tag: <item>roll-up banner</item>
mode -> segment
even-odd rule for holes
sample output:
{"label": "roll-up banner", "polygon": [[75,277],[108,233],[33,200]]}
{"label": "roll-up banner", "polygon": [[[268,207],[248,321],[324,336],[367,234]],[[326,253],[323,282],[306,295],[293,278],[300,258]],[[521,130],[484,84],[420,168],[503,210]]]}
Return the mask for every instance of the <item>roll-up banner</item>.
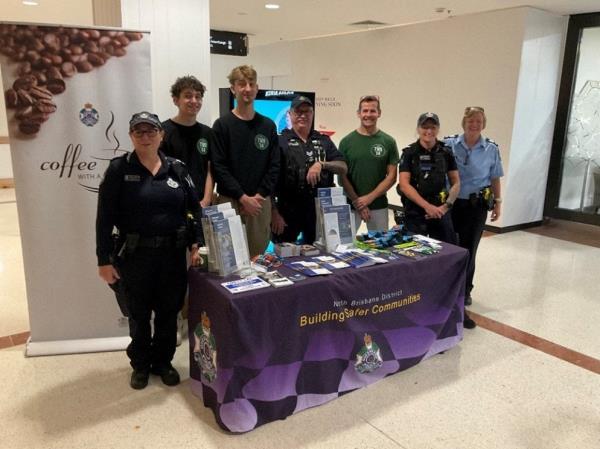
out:
{"label": "roll-up banner", "polygon": [[9,23],[0,23],[0,63],[5,99],[25,273],[31,336],[26,348],[27,356],[124,349],[129,342],[127,322],[122,316],[114,295],[98,276],[95,248],[95,223],[98,187],[110,160],[132,149],[128,133],[128,121],[133,113],[152,109],[150,53],[150,33],[109,29]]}

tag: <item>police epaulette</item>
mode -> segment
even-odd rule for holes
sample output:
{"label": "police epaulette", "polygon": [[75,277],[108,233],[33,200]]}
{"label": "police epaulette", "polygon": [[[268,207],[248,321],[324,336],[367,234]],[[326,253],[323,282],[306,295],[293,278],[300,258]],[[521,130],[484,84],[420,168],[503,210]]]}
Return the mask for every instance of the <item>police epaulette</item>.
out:
{"label": "police epaulette", "polygon": [[450,139],[454,139],[459,137],[459,134],[453,134],[455,135],[451,135],[443,137],[443,140]]}
{"label": "police epaulette", "polygon": [[126,158],[128,161],[129,156],[131,153],[129,152],[127,153],[125,153],[118,156],[113,157],[110,161],[112,162],[121,159]]}
{"label": "police epaulette", "polygon": [[495,141],[491,139],[486,137],[485,139],[486,143],[491,143],[497,146],[500,146]]}

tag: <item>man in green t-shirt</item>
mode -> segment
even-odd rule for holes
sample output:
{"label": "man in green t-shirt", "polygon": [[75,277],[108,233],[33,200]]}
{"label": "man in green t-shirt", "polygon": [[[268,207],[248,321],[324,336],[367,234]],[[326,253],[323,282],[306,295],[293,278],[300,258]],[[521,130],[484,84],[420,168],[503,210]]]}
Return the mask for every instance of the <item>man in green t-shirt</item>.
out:
{"label": "man in green t-shirt", "polygon": [[355,215],[356,229],[360,226],[361,221],[365,221],[369,230],[388,230],[388,203],[386,193],[396,182],[399,155],[395,139],[377,128],[377,122],[381,114],[379,96],[365,96],[360,98],[357,115],[360,120],[360,126],[341,140],[339,150],[345,157],[348,167],[348,174],[340,178],[347,196],[351,200]]}

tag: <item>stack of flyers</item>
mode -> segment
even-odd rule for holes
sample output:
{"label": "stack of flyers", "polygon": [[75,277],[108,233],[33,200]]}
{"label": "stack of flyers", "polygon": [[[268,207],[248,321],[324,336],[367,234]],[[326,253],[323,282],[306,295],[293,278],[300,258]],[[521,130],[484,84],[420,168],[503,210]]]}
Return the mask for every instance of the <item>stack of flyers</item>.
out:
{"label": "stack of flyers", "polygon": [[251,276],[246,278],[222,283],[221,285],[225,288],[232,294],[239,293],[247,291],[269,287],[269,283],[266,282],[262,279],[256,276]]}
{"label": "stack of flyers", "polygon": [[325,268],[322,268],[319,264],[315,262],[300,261],[296,262],[286,263],[286,265],[295,270],[303,274],[303,275],[311,277],[321,275],[325,275],[332,274],[332,271]]}
{"label": "stack of flyers", "polygon": [[439,252],[439,249],[436,249],[428,245],[424,244],[420,245],[418,245],[409,249],[413,252],[414,252],[427,256],[435,254]]}
{"label": "stack of flyers", "polygon": [[413,234],[413,240],[423,245],[424,245],[428,246],[435,250],[435,252],[439,252],[442,248],[442,242],[438,240],[425,236],[419,234],[415,234],[414,236]]}
{"label": "stack of flyers", "polygon": [[419,260],[427,256],[414,252],[411,247],[411,249],[398,249],[394,250],[394,253],[400,256],[407,258],[411,260]]}
{"label": "stack of flyers", "polygon": [[310,260],[317,262],[321,267],[332,270],[351,267],[348,263],[341,261],[331,256],[319,256],[318,257],[314,257]]}
{"label": "stack of flyers", "polygon": [[272,272],[266,273],[263,275],[261,275],[269,284],[276,288],[293,285],[292,281],[286,277],[281,275],[278,271],[274,271]]}
{"label": "stack of flyers", "polygon": [[369,257],[359,253],[351,251],[344,252],[334,252],[333,255],[338,259],[346,263],[355,268],[360,268],[374,265],[377,263]]}

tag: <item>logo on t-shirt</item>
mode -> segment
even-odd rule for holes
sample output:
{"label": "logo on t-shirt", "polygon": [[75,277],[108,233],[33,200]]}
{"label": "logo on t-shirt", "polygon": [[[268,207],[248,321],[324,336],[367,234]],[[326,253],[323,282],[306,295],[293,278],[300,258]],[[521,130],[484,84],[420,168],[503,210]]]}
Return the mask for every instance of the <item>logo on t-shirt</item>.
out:
{"label": "logo on t-shirt", "polygon": [[204,138],[200,138],[197,142],[196,147],[198,151],[201,155],[206,155],[208,152],[208,143],[206,139]]}
{"label": "logo on t-shirt", "polygon": [[269,145],[269,141],[267,137],[261,134],[257,134],[254,141],[256,148],[262,151],[267,149]]}
{"label": "logo on t-shirt", "polygon": [[379,143],[375,143],[377,144],[373,144],[370,150],[372,155],[377,158],[379,158],[384,157],[386,153],[386,149],[385,146]]}

